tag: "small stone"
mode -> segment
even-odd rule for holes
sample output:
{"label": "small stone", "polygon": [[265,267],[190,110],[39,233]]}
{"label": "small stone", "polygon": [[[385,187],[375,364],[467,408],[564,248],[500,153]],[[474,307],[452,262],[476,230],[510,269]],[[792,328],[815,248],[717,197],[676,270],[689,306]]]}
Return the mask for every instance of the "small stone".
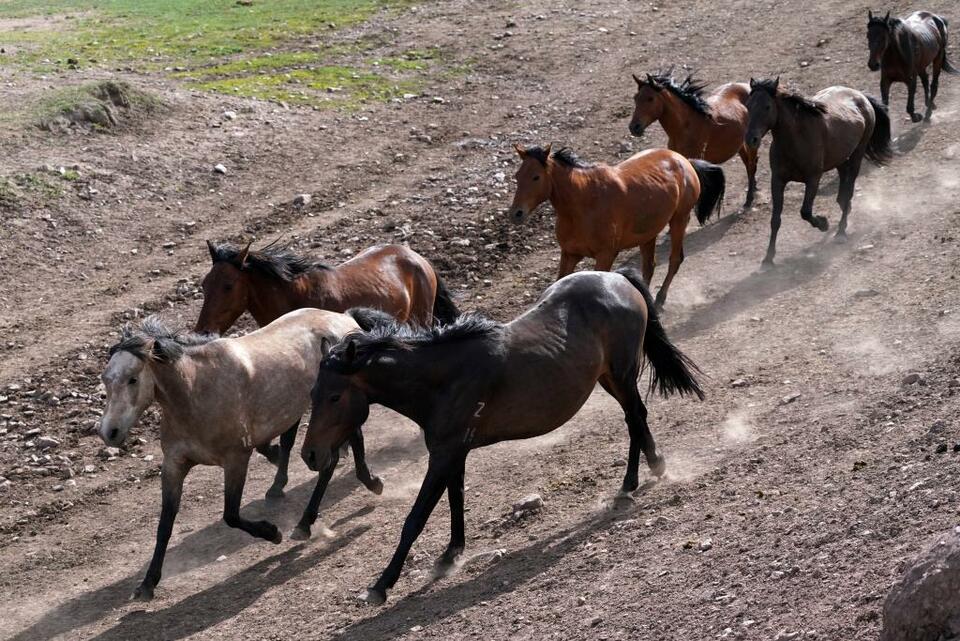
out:
{"label": "small stone", "polygon": [[749,384],[747,380],[742,378],[738,378],[731,382],[731,387],[736,388],[746,387]]}
{"label": "small stone", "polygon": [[143,457],[143,461],[148,462],[149,462],[153,461],[155,457],[151,454],[148,454]]}
{"label": "small stone", "polygon": [[413,633],[418,633],[422,631],[423,630],[423,626],[419,625],[414,625],[408,630]]}
{"label": "small stone", "polygon": [[858,299],[869,298],[877,296],[881,293],[877,290],[868,288],[869,289],[860,289],[855,291],[852,298]]}
{"label": "small stone", "polygon": [[948,450],[948,445],[945,443],[939,443],[936,449],[936,453],[946,453]]}
{"label": "small stone", "polygon": [[216,558],[217,563],[218,562],[222,562],[226,560],[227,560],[228,557],[225,555],[221,555]]}
{"label": "small stone", "polygon": [[792,393],[781,398],[781,403],[782,405],[790,404],[794,402],[801,397],[801,393]]}
{"label": "small stone", "polygon": [[86,474],[92,474],[96,472],[96,467],[92,464],[88,464],[83,467],[83,472]]}
{"label": "small stone", "polygon": [[227,174],[227,168],[222,164],[216,164],[213,169],[215,173],[217,173],[223,175]]}
{"label": "small stone", "polygon": [[229,111],[224,111],[222,115],[225,120],[234,120],[238,117],[237,116],[236,112],[228,110]]}
{"label": "small stone", "polygon": [[299,207],[304,207],[308,205],[312,202],[312,195],[308,193],[303,193],[296,196],[293,201],[294,206]]}
{"label": "small stone", "polygon": [[441,104],[445,103],[445,99],[439,96],[433,96],[431,100],[432,102],[437,104]]}
{"label": "small stone", "polygon": [[589,627],[593,628],[598,626],[602,623],[603,619],[599,616],[595,616],[589,620]]}
{"label": "small stone", "polygon": [[708,538],[700,542],[698,548],[702,552],[708,551],[713,548],[712,540]]}
{"label": "small stone", "polygon": [[543,507],[544,503],[542,497],[538,494],[531,494],[524,497],[518,502],[513,505],[513,512],[524,512],[538,510]]}
{"label": "small stone", "polygon": [[98,453],[98,457],[105,460],[118,457],[120,454],[119,448],[113,447],[102,447]]}
{"label": "small stone", "polygon": [[582,596],[578,596],[576,600],[576,602],[578,606],[582,606],[586,604],[587,600],[586,598]]}
{"label": "small stone", "polygon": [[41,436],[36,439],[35,443],[37,448],[41,450],[45,450],[53,448],[59,447],[60,443],[58,440],[48,436]]}
{"label": "small stone", "polygon": [[62,484],[58,484],[51,487],[52,491],[57,492],[63,491],[64,487]]}
{"label": "small stone", "polygon": [[923,382],[923,377],[920,373],[915,372],[907,374],[902,380],[903,385],[911,385]]}

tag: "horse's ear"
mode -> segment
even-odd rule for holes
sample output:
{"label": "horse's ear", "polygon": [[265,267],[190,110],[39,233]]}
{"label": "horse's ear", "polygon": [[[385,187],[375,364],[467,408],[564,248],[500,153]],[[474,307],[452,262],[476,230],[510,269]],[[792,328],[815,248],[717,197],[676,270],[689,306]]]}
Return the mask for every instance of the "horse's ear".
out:
{"label": "horse's ear", "polygon": [[643,82],[636,74],[632,74],[632,76],[636,83],[638,87],[638,88],[642,88],[644,83]]}
{"label": "horse's ear", "polygon": [[246,267],[246,262],[249,252],[251,246],[253,241],[250,241],[246,246],[238,255],[238,261],[241,269]]}
{"label": "horse's ear", "polygon": [[514,143],[514,148],[519,156],[522,158],[526,158],[527,152],[525,148],[521,145],[517,143]]}
{"label": "horse's ear", "polygon": [[749,81],[749,85],[751,89],[751,90],[755,89],[756,85],[757,84],[755,79],[752,76]]}
{"label": "horse's ear", "polygon": [[206,244],[212,261],[216,261],[217,254],[216,249],[214,245],[210,240],[206,240]]}
{"label": "horse's ear", "polygon": [[552,147],[552,143],[550,143],[546,145],[545,150],[545,154],[547,158],[550,158],[551,151]]}
{"label": "horse's ear", "polygon": [[330,342],[325,336],[321,340],[321,354],[323,359],[326,359],[329,355],[331,347]]}
{"label": "horse's ear", "polygon": [[344,361],[347,363],[353,363],[356,358],[357,351],[356,340],[350,339],[347,344],[344,354]]}
{"label": "horse's ear", "polygon": [[886,16],[885,14],[884,20],[885,22],[889,22],[890,20],[890,11],[887,11]]}
{"label": "horse's ear", "polygon": [[868,20],[873,20],[873,17],[872,10],[868,10]]}
{"label": "horse's ear", "polygon": [[779,75],[774,79],[773,86],[775,92],[779,87],[780,75]]}

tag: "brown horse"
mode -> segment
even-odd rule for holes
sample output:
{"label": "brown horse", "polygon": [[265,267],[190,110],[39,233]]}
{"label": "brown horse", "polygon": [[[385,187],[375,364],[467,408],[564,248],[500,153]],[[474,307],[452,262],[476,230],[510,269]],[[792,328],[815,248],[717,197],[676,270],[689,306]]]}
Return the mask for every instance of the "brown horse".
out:
{"label": "brown horse", "polygon": [[635,108],[629,126],[630,133],[639,138],[652,123],[659,121],[668,137],[668,148],[688,158],[698,158],[714,164],[722,164],[738,153],[746,169],[748,180],[748,188],[743,210],[752,206],[756,190],[757,151],[743,143],[748,119],[746,104],[750,89],[746,83],[727,83],[706,94],[705,84],[688,75],[681,83],[674,79],[671,73],[646,74],[645,81],[633,74],[638,90],[634,97]]}
{"label": "brown horse", "polygon": [[[881,97],[884,105],[889,105],[889,90],[893,82],[905,83],[908,89],[907,112],[913,122],[918,122],[925,117],[915,112],[915,95],[918,76],[923,86],[926,110],[925,118],[929,120],[936,106],[935,101],[938,91],[941,70],[954,74],[960,73],[947,59],[947,20],[927,11],[918,11],[903,19],[890,17],[889,11],[883,18],[876,17],[869,11],[867,33],[869,51],[868,68],[872,71],[881,70]],[[928,69],[932,66],[932,78],[928,75]]]}
{"label": "brown horse", "polygon": [[654,476],[664,475],[666,464],[647,425],[647,411],[637,385],[644,355],[651,365],[650,387],[666,396],[674,393],[704,396],[695,376],[696,367],[669,341],[641,275],[631,268],[620,268],[616,273],[580,272],[554,282],[532,309],[505,325],[467,314],[451,325],[433,330],[413,330],[390,323],[368,332],[343,339],[322,362],[312,395],[313,407],[301,455],[310,468],[325,474],[335,466],[341,444],[365,422],[372,402],[382,404],[414,420],[423,429],[429,455],[428,469],[416,500],[404,524],[399,545],[379,580],[367,592],[368,603],[384,603],[387,591],[396,583],[411,547],[444,492],[451,507],[451,541],[436,565],[440,575],[452,568],[464,547],[464,479],[466,458],[471,450],[503,441],[530,438],[546,434],[570,420],[590,396],[598,382],[622,407],[630,437],[622,494],[638,489],[641,453]]}
{"label": "brown horse", "polygon": [[692,209],[696,206],[697,219],[702,225],[714,211],[720,212],[725,186],[724,174],[719,167],[701,160],[688,160],[678,153],[664,149],[647,150],[634,155],[615,166],[593,165],[582,161],[567,148],[551,153],[551,146],[530,148],[514,145],[522,161],[516,174],[517,190],[509,211],[513,222],[522,223],[542,203],[549,200],[557,213],[556,236],[561,248],[558,279],[569,275],[584,256],[595,258],[597,270],[609,271],[620,250],[639,247],[643,258],[642,273],[648,284],[652,278],[655,265],[655,247],[658,234],[669,225],[671,246],[668,272],[656,298],[657,305],[663,306],[671,282],[683,260],[683,242]]}
{"label": "brown horse", "polygon": [[829,228],[827,218],[813,214],[813,205],[822,175],[835,168],[839,175],[837,201],[842,211],[836,237],[840,241],[845,240],[847,223],[856,183],[864,156],[881,165],[891,158],[891,126],[886,107],[877,100],[856,90],[840,86],[829,87],[816,94],[812,99],[780,89],[779,78],[772,80],[751,80],[751,93],[748,103],[750,118],[746,139],[747,144],[757,149],[767,131],[773,132],[770,152],[772,214],[770,239],[763,266],[772,266],[776,251],[776,242],[781,220],[785,187],[788,182],[802,182],[806,186],[800,216],[822,232]]}
{"label": "brown horse", "polygon": [[195,328],[197,332],[225,333],[243,312],[248,310],[260,327],[293,310],[307,307],[343,312],[352,307],[369,307],[385,311],[398,320],[421,326],[429,326],[434,322],[451,322],[459,315],[449,293],[429,261],[408,247],[400,245],[374,246],[334,268],[309,258],[295,254],[288,247],[272,243],[256,251],[227,244],[216,245],[207,241],[213,266],[203,280],[204,303]]}

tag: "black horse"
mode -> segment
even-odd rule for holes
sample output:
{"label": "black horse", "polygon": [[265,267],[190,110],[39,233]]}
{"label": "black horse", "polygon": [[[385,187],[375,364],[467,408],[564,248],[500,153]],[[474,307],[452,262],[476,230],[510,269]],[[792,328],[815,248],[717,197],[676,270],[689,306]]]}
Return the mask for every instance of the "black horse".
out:
{"label": "black horse", "polygon": [[696,367],[670,343],[657,316],[653,300],[639,273],[626,267],[615,272],[581,272],[564,277],[548,288],[535,307],[506,325],[469,315],[444,328],[414,330],[388,323],[374,330],[345,338],[327,353],[313,391],[313,407],[302,455],[309,468],[329,473],[336,464],[339,448],[367,418],[371,402],[382,404],[416,421],[424,431],[429,457],[428,471],[414,505],[403,526],[401,540],[387,568],[367,593],[366,602],[380,604],[397,580],[408,553],[444,491],[448,493],[451,515],[451,542],[437,563],[440,573],[450,569],[465,546],[463,489],[466,456],[473,449],[506,440],[536,437],[562,426],[583,406],[597,382],[622,405],[630,437],[628,462],[621,492],[633,492],[639,485],[638,468],[641,451],[653,474],[661,476],[667,467],[646,424],[647,411],[636,386],[645,354],[652,366],[650,385],[664,395],[692,393],[703,399],[703,392],[694,377]]}
{"label": "black horse", "polygon": [[[915,112],[915,94],[918,76],[923,86],[927,120],[936,107],[934,102],[938,91],[941,70],[954,74],[960,74],[947,59],[947,21],[941,17],[926,11],[918,11],[903,19],[890,17],[889,11],[882,19],[869,12],[867,31],[869,51],[868,68],[872,71],[881,70],[881,97],[884,105],[889,105],[889,90],[893,82],[906,83],[908,90],[907,112],[913,122],[918,122],[925,117]],[[932,66],[932,80],[927,70]]]}

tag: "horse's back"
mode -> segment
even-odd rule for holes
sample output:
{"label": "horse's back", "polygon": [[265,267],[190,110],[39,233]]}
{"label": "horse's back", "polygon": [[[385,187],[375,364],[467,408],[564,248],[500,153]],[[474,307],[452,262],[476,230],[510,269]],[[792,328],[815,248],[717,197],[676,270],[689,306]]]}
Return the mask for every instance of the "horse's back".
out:
{"label": "horse's back", "polygon": [[573,322],[575,316],[591,325],[595,323],[606,323],[613,319],[619,319],[636,328],[637,320],[645,324],[647,316],[647,310],[644,298],[625,276],[615,272],[584,271],[568,275],[552,284],[544,293],[536,306],[511,323],[537,322],[541,323],[550,318],[562,319],[567,323]]}
{"label": "horse's back", "polygon": [[711,95],[706,98],[715,119],[728,119],[737,121],[741,120],[746,111],[746,102],[750,93],[750,86],[746,83],[731,82],[717,87]]}
{"label": "horse's back", "polygon": [[353,306],[375,307],[391,314],[400,321],[426,325],[431,317],[437,286],[437,276],[432,265],[426,258],[405,245],[389,244],[371,247],[340,266],[337,286],[343,298]]}

